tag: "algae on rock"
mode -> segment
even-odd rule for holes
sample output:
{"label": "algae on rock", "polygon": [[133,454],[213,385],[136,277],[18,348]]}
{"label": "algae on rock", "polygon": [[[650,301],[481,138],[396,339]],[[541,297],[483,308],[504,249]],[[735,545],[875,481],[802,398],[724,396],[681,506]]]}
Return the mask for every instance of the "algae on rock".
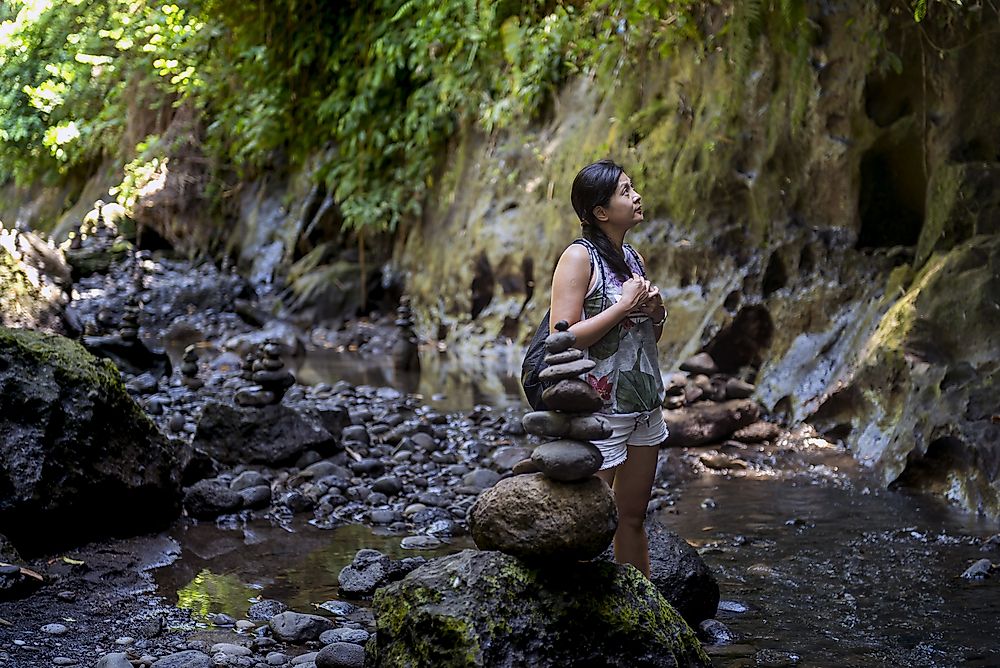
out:
{"label": "algae on rock", "polygon": [[378,591],[375,598],[376,634],[367,646],[371,666],[476,666],[491,667],[588,665],[642,667],[711,666],[693,631],[647,579],[632,567],[602,562],[575,562],[555,568],[532,568],[503,553],[468,550],[432,561],[410,573],[404,579]]}

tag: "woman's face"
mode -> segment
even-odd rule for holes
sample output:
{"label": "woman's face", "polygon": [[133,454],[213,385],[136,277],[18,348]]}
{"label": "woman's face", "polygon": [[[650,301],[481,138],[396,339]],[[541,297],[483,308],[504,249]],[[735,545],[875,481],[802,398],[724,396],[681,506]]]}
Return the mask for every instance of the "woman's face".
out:
{"label": "woman's face", "polygon": [[607,222],[614,225],[630,228],[644,220],[641,204],[641,196],[634,189],[631,181],[626,173],[622,171],[615,191],[606,207],[602,207],[607,217]]}

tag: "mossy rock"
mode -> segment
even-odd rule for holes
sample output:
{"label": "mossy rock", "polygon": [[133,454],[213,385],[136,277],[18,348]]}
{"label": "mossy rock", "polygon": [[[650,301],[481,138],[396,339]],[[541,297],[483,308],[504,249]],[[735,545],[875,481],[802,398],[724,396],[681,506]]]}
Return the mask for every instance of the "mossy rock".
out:
{"label": "mossy rock", "polygon": [[375,594],[374,606],[378,631],[367,646],[368,666],[508,667],[585,666],[672,667],[711,665],[689,625],[635,568],[604,562],[570,562],[547,568],[533,568],[511,556],[497,552],[468,550],[432,561]]}
{"label": "mossy rock", "polygon": [[64,337],[23,330],[0,328],[0,525],[18,548],[25,550],[46,549],[97,536],[146,530],[175,517],[179,507],[182,450],[166,439],[128,395],[113,364],[90,355],[82,346]]}

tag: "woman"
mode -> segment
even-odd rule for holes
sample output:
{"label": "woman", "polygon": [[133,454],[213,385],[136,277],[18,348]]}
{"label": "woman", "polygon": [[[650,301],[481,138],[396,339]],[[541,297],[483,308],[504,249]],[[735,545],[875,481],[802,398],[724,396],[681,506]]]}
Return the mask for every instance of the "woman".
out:
{"label": "woman", "polygon": [[618,563],[630,563],[649,577],[648,544],[643,524],[657,464],[658,446],[667,438],[661,410],[663,388],[655,346],[661,335],[666,313],[658,289],[644,278],[644,261],[624,240],[626,232],[644,220],[640,197],[623,168],[610,160],[602,160],[584,167],[573,181],[571,201],[582,224],[583,243],[571,244],[562,254],[553,275],[550,322],[568,321],[580,347],[598,364],[586,378],[605,401],[601,415],[614,427],[612,437],[595,443],[605,457],[599,476],[613,487],[619,514],[619,524],[615,537],[615,556]]}

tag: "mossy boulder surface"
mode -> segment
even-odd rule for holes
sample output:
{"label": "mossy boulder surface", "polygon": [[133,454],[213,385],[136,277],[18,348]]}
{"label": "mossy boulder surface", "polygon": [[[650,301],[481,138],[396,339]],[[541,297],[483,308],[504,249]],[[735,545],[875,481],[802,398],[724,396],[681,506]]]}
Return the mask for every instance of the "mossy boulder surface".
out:
{"label": "mossy boulder surface", "polygon": [[556,567],[532,568],[515,558],[498,552],[468,550],[429,562],[376,594],[374,604],[377,632],[368,645],[368,666],[442,666],[536,667],[561,666],[682,667],[712,665],[691,629],[648,580],[632,567],[602,562],[567,562]]}
{"label": "mossy boulder surface", "polygon": [[156,428],[127,393],[113,364],[97,359],[73,341],[60,336],[0,327],[0,526],[19,548],[33,551],[91,537],[147,529],[176,515],[180,493],[180,452]]}

